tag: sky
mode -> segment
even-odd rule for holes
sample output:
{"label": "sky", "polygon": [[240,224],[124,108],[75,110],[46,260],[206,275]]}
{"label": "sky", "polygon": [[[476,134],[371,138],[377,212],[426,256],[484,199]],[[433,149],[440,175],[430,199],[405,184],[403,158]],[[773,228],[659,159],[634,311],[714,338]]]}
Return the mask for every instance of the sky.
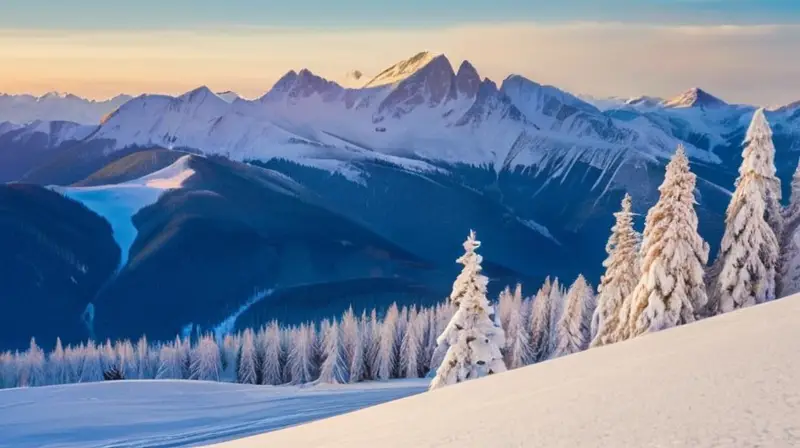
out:
{"label": "sky", "polygon": [[99,99],[122,93],[181,93],[203,84],[217,91],[233,90],[249,98],[261,95],[289,69],[307,68],[326,78],[341,81],[346,72],[357,69],[369,75],[423,50],[446,54],[454,66],[468,58],[482,75],[500,82],[511,73],[568,90],[600,97],[650,95],[670,97],[697,85],[730,102],[778,105],[800,100],[800,0],[405,0],[401,2],[349,0],[124,0],[0,0],[0,92],[41,94],[53,90]]}

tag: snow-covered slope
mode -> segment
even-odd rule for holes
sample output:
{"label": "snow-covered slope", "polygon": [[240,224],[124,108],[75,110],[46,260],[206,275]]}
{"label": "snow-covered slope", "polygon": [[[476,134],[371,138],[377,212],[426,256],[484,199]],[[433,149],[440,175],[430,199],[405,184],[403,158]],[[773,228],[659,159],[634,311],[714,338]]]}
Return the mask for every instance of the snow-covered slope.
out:
{"label": "snow-covered slope", "polygon": [[274,446],[335,447],[447,447],[532,446],[552,447],[737,446],[793,446],[800,440],[800,295],[614,345],[589,351],[313,423],[219,445],[228,448]]}
{"label": "snow-covered slope", "polygon": [[419,380],[367,383],[349,386],[292,387],[253,386],[227,383],[167,380],[163,381],[120,381],[34,388],[0,390],[0,447],[72,448],[127,447],[188,447],[246,436],[347,412],[421,392],[426,385]]}
{"label": "snow-covered slope", "polygon": [[88,100],[74,95],[52,92],[39,97],[28,95],[16,95],[0,94],[0,122],[7,121],[22,124],[37,120],[48,121],[70,121],[83,124],[98,124],[103,117],[132,98],[126,95],[122,95],[103,101]]}
{"label": "snow-covered slope", "polygon": [[131,247],[136,239],[137,231],[132,219],[135,214],[145,207],[156,202],[162,193],[167,189],[181,188],[183,183],[194,174],[194,170],[188,166],[192,156],[187,155],[182,157],[170,166],[138,179],[118,184],[87,187],[51,187],[55,190],[72,199],[81,203],[108,221],[112,228],[114,237],[121,251],[120,269],[128,262]]}

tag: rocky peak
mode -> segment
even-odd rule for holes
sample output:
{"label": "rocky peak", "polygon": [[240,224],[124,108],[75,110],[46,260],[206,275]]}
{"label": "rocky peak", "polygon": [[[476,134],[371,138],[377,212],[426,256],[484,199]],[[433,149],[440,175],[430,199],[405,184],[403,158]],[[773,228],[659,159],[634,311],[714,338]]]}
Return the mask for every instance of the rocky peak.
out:
{"label": "rocky peak", "polygon": [[481,80],[477,71],[471,63],[465,60],[460,66],[456,75],[455,84],[456,90],[459,95],[463,95],[469,98],[475,97],[481,84]]}
{"label": "rocky peak", "polygon": [[694,87],[675,97],[662,103],[664,107],[679,108],[695,107],[706,108],[713,108],[727,105],[727,103],[722,100],[699,88]]}

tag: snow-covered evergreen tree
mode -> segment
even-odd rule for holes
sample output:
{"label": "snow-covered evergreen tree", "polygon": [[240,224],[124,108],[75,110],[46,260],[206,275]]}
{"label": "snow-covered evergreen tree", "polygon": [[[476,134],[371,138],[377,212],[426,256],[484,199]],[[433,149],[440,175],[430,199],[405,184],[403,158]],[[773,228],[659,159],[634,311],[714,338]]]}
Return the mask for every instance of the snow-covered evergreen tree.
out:
{"label": "snow-covered evergreen tree", "polygon": [[121,374],[116,350],[108,338],[105,343],[101,348],[101,361],[103,369],[104,378],[111,379],[117,379]]}
{"label": "snow-covered evergreen tree", "polygon": [[781,258],[779,280],[776,285],[780,288],[775,296],[783,297],[800,292],[800,234],[798,230],[800,226],[800,162],[792,177],[790,202],[784,213],[784,225],[783,234],[780,241],[781,249],[780,254]]}
{"label": "snow-covered evergreen tree", "polygon": [[18,387],[33,387],[46,385],[48,380],[46,372],[45,355],[42,349],[36,343],[34,338],[31,338],[29,349],[20,356],[18,367]]}
{"label": "snow-covered evergreen tree", "polygon": [[550,291],[550,321],[549,325],[550,331],[550,337],[548,341],[547,356],[545,359],[549,358],[555,350],[557,342],[557,335],[556,328],[563,312],[565,296],[567,291],[558,278],[554,278]]}
{"label": "snow-covered evergreen tree", "polygon": [[247,328],[242,335],[242,343],[238,358],[237,369],[237,382],[244,384],[258,384],[257,367],[258,363],[255,342],[255,337],[252,329]]}
{"label": "snow-covered evergreen tree", "polygon": [[590,341],[591,306],[594,300],[592,288],[583,276],[580,274],[569,290],[566,296],[564,309],[556,328],[556,344],[553,358],[569,355],[587,349]]}
{"label": "snow-covered evergreen tree", "polygon": [[138,376],[138,368],[137,359],[133,345],[129,340],[124,340],[122,341],[118,341],[115,345],[115,350],[119,365],[120,372],[123,379],[136,379]]}
{"label": "snow-covered evergreen tree", "polygon": [[54,385],[69,384],[75,381],[71,373],[72,373],[60,338],[57,338],[55,347],[48,357],[48,362],[49,378],[48,383]]}
{"label": "snow-covered evergreen tree", "polygon": [[779,255],[779,238],[782,227],[780,217],[775,211],[774,196],[779,194],[780,184],[775,175],[774,154],[771,131],[764,115],[763,109],[759,109],[754,116],[745,141],[746,145],[734,193],[726,213],[726,227],[717,260],[715,284],[713,296],[717,314],[775,299]]}
{"label": "snow-covered evergreen tree", "polygon": [[183,351],[180,343],[163,344],[159,352],[159,364],[156,375],[156,379],[183,379],[184,361]]}
{"label": "snow-covered evergreen tree", "polygon": [[81,367],[80,380],[81,383],[104,381],[103,372],[103,363],[101,357],[101,353],[93,341],[89,341],[82,349],[83,354],[82,357],[83,363]]}
{"label": "snow-covered evergreen tree", "polygon": [[397,324],[400,314],[396,304],[392,304],[387,311],[382,324],[378,356],[378,362],[377,379],[384,381],[389,380],[397,365],[396,346]]}
{"label": "snow-covered evergreen tree", "polygon": [[551,330],[550,322],[552,303],[551,305],[552,292],[553,288],[549,278],[547,278],[535,297],[531,305],[531,311],[529,319],[531,355],[531,362],[538,362],[549,358],[549,350]]}
{"label": "snow-covered evergreen tree", "polygon": [[192,351],[191,358],[190,377],[188,379],[206,381],[220,381],[222,371],[221,352],[213,336],[207,335],[200,338],[196,348]]}
{"label": "snow-covered evergreen tree", "polygon": [[287,364],[290,375],[290,383],[294,385],[308,383],[313,381],[314,370],[313,361],[316,339],[314,332],[314,328],[303,323],[299,328],[295,328],[292,332],[292,342],[288,352]]}
{"label": "snow-covered evergreen tree", "polygon": [[401,346],[400,361],[401,377],[410,378],[419,378],[420,358],[425,328],[423,320],[428,318],[425,314],[419,314],[414,307],[409,314],[409,322]]}
{"label": "snow-covered evergreen tree", "polygon": [[432,344],[435,346],[431,352],[429,370],[427,376],[432,378],[435,376],[436,370],[442,363],[449,347],[446,340],[443,344],[439,344],[439,337],[444,331],[455,312],[455,308],[449,300],[445,303],[441,304],[436,307],[435,316],[431,331],[433,332]]}
{"label": "snow-covered evergreen tree", "polygon": [[264,330],[260,335],[259,340],[260,349],[262,353],[261,364],[261,383],[267,385],[278,385],[283,383],[281,360],[282,356],[281,329],[276,321],[272,321]]}
{"label": "snow-covered evergreen tree", "polygon": [[348,370],[348,380],[351,384],[365,379],[366,372],[364,346],[365,342],[361,330],[358,318],[357,319],[351,306],[342,316],[341,328],[342,342],[344,348],[345,360]]}
{"label": "snow-covered evergreen tree", "polygon": [[153,379],[155,376],[155,371],[157,364],[154,365],[152,356],[151,355],[151,349],[148,343],[146,336],[142,336],[136,344],[135,354],[137,361],[137,365],[138,369],[137,374],[137,379]]}
{"label": "snow-covered evergreen tree", "polygon": [[507,286],[500,294],[497,301],[497,315],[503,329],[507,332],[510,318],[514,304],[514,296],[509,286]]}
{"label": "snow-covered evergreen tree", "polygon": [[[609,344],[615,342],[620,324],[620,314],[623,309],[623,304],[631,295],[637,283],[640,273],[639,252],[640,236],[633,226],[632,200],[630,195],[626,194],[622,202],[621,210],[614,214],[616,222],[611,231],[611,235],[606,246],[607,259],[602,263],[606,270],[600,281],[598,288],[597,305],[593,318],[595,329],[591,346],[596,347]],[[630,302],[628,302],[627,313],[629,314]]]}
{"label": "snow-covered evergreen tree", "polygon": [[629,337],[634,337],[649,331],[657,331],[694,321],[696,312],[708,303],[704,280],[704,269],[708,258],[709,248],[697,232],[698,219],[694,209],[695,199],[694,194],[696,177],[690,170],[684,147],[680,146],[666,168],[665,178],[659,189],[661,198],[649,211],[646,220],[641,251],[641,275],[632,295],[631,310],[627,321],[630,325]]}
{"label": "snow-covered evergreen tree", "polygon": [[496,326],[494,316],[495,310],[486,297],[487,278],[481,272],[482,257],[475,251],[481,246],[473,230],[463,245],[466,253],[456,261],[464,266],[461,272],[454,283],[451,301],[457,308],[453,318],[438,339],[439,344],[447,343],[449,347],[442,363],[438,368],[435,376],[430,385],[431,390],[486,375],[505,371],[506,367],[502,359],[501,349],[505,346],[505,336],[501,327]]}
{"label": "snow-covered evergreen tree", "polygon": [[508,322],[508,328],[506,332],[507,339],[505,353],[505,360],[506,366],[510,369],[515,369],[531,363],[532,359],[532,351],[529,332],[525,324],[527,320],[527,305],[522,298],[521,290],[519,286],[512,296],[512,304],[510,311]]}
{"label": "snow-covered evergreen tree", "polygon": [[343,347],[341,330],[338,322],[334,320],[323,336],[323,361],[320,370],[319,382],[331,384],[345,384],[348,380],[348,370]]}

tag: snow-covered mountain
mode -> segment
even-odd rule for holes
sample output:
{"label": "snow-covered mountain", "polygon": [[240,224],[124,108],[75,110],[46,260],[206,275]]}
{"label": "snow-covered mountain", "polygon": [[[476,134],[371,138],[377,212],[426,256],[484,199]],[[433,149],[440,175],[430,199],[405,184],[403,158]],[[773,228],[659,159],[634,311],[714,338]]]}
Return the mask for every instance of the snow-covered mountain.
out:
{"label": "snow-covered mountain", "polygon": [[[34,313],[56,293],[69,298],[75,323],[88,303],[95,303],[103,337],[172,336],[189,323],[218,322],[246,303],[255,291],[275,289],[275,297],[241,319],[243,325],[279,313],[289,320],[325,316],[326,308],[312,299],[325,294],[329,306],[349,300],[377,303],[435,301],[446,293],[453,258],[469,228],[475,229],[486,246],[487,271],[493,276],[492,289],[518,280],[539,282],[548,274],[573,279],[580,272],[596,283],[602,270],[603,248],[622,194],[632,193],[635,212],[642,214],[657,198],[665,162],[679,144],[685,145],[698,178],[699,229],[714,251],[721,237],[724,214],[738,169],[744,132],[755,107],[728,104],[697,88],[669,101],[645,96],[599,107],[558,88],[511,74],[498,85],[466,60],[454,65],[446,56],[422,52],[387,69],[361,87],[347,87],[304,69],[290,70],[262,97],[251,101],[198,88],[179,96],[143,95],[125,102],[94,126],[60,123],[0,124],[0,181],[23,180],[34,184],[97,187],[128,182],[169,166],[185,153],[196,154],[188,163],[195,173],[180,189],[158,193],[154,203],[137,210],[117,210],[138,229],[131,241],[120,243],[104,207],[111,194],[80,196],[79,203],[33,186],[0,186],[0,197],[13,202],[11,223],[0,220],[0,246],[17,248],[0,253],[0,261],[27,257],[49,266],[51,282],[41,283],[38,272],[21,269],[7,285],[0,276],[0,290],[7,290],[16,316]],[[800,106],[790,104],[766,113],[775,132],[776,162],[786,190],[800,154]],[[59,325],[41,326],[20,317],[20,328],[0,326],[0,346],[4,337],[14,346],[27,343],[31,330],[52,340]],[[166,304],[174,308],[155,325],[145,309]],[[59,335],[81,341],[86,330],[67,326]],[[174,302],[184,296],[192,297],[193,307]],[[74,264],[79,257],[88,269],[88,276]],[[349,256],[336,272],[329,264]],[[61,227],[42,216],[59,215]],[[19,221],[29,222],[29,230],[20,234]],[[130,254],[116,276],[123,251]]]}
{"label": "snow-covered mountain", "polygon": [[85,124],[98,124],[104,116],[113,111],[132,97],[125,95],[120,95],[104,101],[89,100],[70,94],[51,92],[38,97],[30,95],[12,95],[0,93],[0,122],[5,121],[22,124],[38,120],[45,121],[67,121]]}
{"label": "snow-covered mountain", "polygon": [[215,94],[225,101],[229,103],[232,103],[238,99],[240,99],[240,97],[236,92],[230,91],[226,91],[222,92],[219,92]]}

